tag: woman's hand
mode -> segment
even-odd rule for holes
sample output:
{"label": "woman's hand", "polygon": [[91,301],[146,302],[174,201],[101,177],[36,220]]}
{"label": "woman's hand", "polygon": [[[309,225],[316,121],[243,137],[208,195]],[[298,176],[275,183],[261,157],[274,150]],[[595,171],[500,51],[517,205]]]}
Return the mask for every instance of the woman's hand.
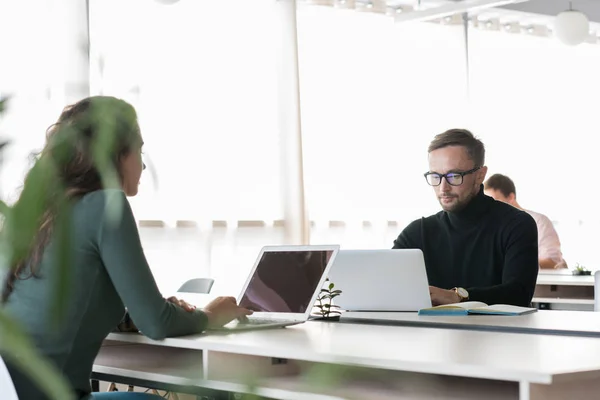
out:
{"label": "woman's hand", "polygon": [[196,307],[196,306],[191,305],[185,301],[183,300],[177,299],[176,297],[172,296],[167,299],[168,301],[181,307],[185,310],[189,312],[195,311]]}
{"label": "woman's hand", "polygon": [[253,311],[238,306],[235,297],[218,297],[210,302],[203,310],[208,317],[208,327],[211,328],[220,327],[235,319],[245,320],[247,315],[251,315]]}

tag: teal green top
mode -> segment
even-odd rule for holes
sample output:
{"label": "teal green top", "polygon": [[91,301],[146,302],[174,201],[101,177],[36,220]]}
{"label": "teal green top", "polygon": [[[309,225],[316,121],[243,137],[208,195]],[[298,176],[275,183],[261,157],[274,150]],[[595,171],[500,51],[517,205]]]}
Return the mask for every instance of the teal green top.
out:
{"label": "teal green top", "polygon": [[[207,327],[207,316],[201,311],[189,312],[167,301],[161,296],[144,255],[137,226],[129,202],[121,190],[101,190],[86,195],[74,205],[73,212],[72,262],[67,273],[67,289],[68,306],[65,312],[65,319],[57,324],[51,317],[51,307],[58,294],[55,280],[61,275],[60,266],[56,261],[57,246],[51,241],[45,251],[38,269],[37,277],[17,280],[5,306],[9,314],[19,322],[32,337],[39,351],[53,362],[69,380],[79,398],[85,398],[91,390],[89,381],[93,363],[103,341],[122,319],[126,306],[132,319],[141,332],[150,338],[158,340],[168,337],[202,332]],[[35,400],[43,398],[20,374],[11,372],[20,399]],[[111,218],[116,210],[117,218]]]}

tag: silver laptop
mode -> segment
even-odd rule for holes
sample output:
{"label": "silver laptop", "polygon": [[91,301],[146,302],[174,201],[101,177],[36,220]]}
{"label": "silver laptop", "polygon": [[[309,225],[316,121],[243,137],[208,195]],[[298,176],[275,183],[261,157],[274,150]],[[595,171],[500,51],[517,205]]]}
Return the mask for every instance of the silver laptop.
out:
{"label": "silver laptop", "polygon": [[340,250],[328,277],[342,293],[333,300],[342,310],[353,311],[417,311],[423,308],[432,307],[431,302],[427,275],[422,251],[418,249],[400,249],[396,250],[385,249],[381,250]]}
{"label": "silver laptop", "polygon": [[248,317],[248,321],[233,321],[218,330],[244,330],[281,327],[302,323],[308,320],[318,295],[322,288],[339,250],[339,245],[312,245],[310,246],[267,246],[262,249],[238,299],[239,306],[254,310],[254,314]]}

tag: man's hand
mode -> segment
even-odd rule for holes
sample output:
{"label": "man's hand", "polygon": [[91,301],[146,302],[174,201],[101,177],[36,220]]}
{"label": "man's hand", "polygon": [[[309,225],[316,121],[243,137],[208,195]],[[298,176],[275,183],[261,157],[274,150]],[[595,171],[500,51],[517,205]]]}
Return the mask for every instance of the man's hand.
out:
{"label": "man's hand", "polygon": [[433,286],[429,286],[429,288],[432,304],[434,306],[450,304],[454,303],[458,303],[462,300],[457,293],[453,290],[447,290],[439,288]]}
{"label": "man's hand", "polygon": [[539,259],[539,267],[542,269],[558,269],[567,268],[567,263],[563,260],[557,263],[553,260],[549,258],[544,258],[546,259]]}
{"label": "man's hand", "polygon": [[238,306],[234,297],[218,297],[205,306],[203,310],[208,317],[208,327],[211,328],[220,327],[235,319],[245,320],[247,315],[252,315],[252,311]]}
{"label": "man's hand", "polygon": [[185,310],[189,312],[196,310],[196,306],[191,305],[185,301],[183,300],[177,299],[176,297],[172,296],[167,299],[168,301],[181,307]]}

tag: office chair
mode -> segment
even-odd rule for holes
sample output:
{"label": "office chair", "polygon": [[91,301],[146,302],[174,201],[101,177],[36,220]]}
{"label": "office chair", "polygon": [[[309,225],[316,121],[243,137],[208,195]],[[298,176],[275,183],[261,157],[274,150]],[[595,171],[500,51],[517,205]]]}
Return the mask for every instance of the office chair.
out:
{"label": "office chair", "polygon": [[205,294],[209,294],[212,287],[214,283],[214,279],[206,278],[197,278],[186,281],[177,291],[179,293],[188,293]]}

